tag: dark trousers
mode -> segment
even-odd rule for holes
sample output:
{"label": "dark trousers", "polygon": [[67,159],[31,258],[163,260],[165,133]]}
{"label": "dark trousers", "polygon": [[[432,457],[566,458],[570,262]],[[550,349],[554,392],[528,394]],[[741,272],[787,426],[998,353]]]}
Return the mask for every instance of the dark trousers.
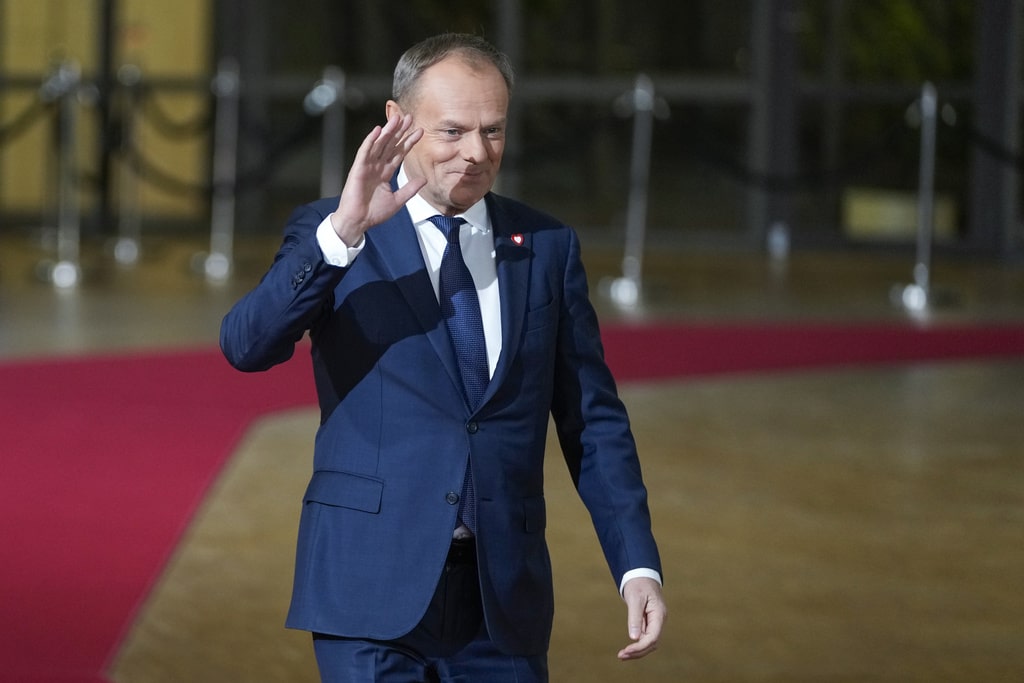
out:
{"label": "dark trousers", "polygon": [[516,657],[502,654],[490,640],[483,619],[473,541],[454,541],[434,595],[422,620],[411,632],[394,641],[380,641],[313,634],[313,643],[322,681],[326,683],[476,683],[546,683],[548,679],[546,656]]}

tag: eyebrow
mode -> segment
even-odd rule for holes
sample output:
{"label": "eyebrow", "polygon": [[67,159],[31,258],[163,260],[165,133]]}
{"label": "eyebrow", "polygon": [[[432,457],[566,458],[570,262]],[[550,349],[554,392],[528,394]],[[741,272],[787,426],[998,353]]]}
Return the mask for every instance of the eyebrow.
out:
{"label": "eyebrow", "polygon": [[[438,122],[437,129],[464,129],[466,128],[465,124],[449,119]],[[497,121],[481,125],[480,127],[484,129],[498,127],[505,127],[508,118],[502,118]]]}

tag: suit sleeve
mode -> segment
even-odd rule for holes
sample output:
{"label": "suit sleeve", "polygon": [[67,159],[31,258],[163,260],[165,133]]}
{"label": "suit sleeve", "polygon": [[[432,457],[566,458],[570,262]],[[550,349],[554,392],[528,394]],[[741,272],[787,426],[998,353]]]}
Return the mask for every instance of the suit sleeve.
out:
{"label": "suit sleeve", "polygon": [[591,516],[609,567],[618,585],[627,570],[649,568],[661,573],[660,557],[653,537],[646,490],[626,409],[618,396],[614,380],[605,360],[596,313],[591,304],[577,236],[570,232],[564,275],[563,296],[560,316],[552,413],[562,451],[576,487]]}
{"label": "suit sleeve", "polygon": [[325,261],[316,240],[316,229],[335,204],[328,199],[295,210],[289,220],[283,242],[271,266],[257,286],[236,303],[223,319],[220,334],[221,349],[232,366],[243,371],[261,371],[292,358],[295,345],[320,316],[331,309],[334,289],[347,270],[328,265]]}

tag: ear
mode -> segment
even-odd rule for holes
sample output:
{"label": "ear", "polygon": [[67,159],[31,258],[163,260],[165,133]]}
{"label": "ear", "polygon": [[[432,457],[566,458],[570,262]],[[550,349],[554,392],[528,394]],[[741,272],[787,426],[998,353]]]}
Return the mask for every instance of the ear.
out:
{"label": "ear", "polygon": [[385,110],[386,116],[386,120],[390,120],[394,116],[403,116],[404,114],[399,104],[395,101],[389,99],[386,103]]}

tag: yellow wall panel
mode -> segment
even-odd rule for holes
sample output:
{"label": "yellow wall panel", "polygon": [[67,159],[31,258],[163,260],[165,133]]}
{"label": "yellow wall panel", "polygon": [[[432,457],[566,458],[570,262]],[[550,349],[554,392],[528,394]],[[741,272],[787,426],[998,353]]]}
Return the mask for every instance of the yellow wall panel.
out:
{"label": "yellow wall panel", "polygon": [[137,64],[150,75],[170,76],[186,76],[206,72],[210,62],[211,33],[209,0],[178,0],[174,2],[163,2],[151,0],[127,0],[122,3],[120,56],[123,61]]}
{"label": "yellow wall panel", "polygon": [[[190,121],[202,116],[209,106],[209,80],[211,73],[211,10],[209,0],[178,0],[172,3],[149,0],[124,0],[120,19],[121,37],[118,52],[121,64],[131,64],[140,68],[144,79],[175,78],[196,79],[198,91],[192,92],[156,93],[157,105],[175,121]],[[175,179],[197,187],[208,178],[209,136],[169,138],[143,119],[136,129],[136,145],[148,163]],[[171,191],[156,182],[146,182],[141,187],[141,204],[143,212],[164,215],[193,215],[198,218],[207,205],[203,194]]]}
{"label": "yellow wall panel", "polygon": [[88,0],[5,0],[2,27],[2,64],[6,70],[14,72],[40,73],[46,70],[51,61],[61,59],[72,59],[89,71],[94,67],[97,59],[98,49],[96,42],[97,30],[97,2]]}
{"label": "yellow wall panel", "polygon": [[[158,85],[161,78],[194,79],[196,91],[158,94],[160,105],[175,121],[189,120],[201,114],[208,105],[208,84],[211,73],[211,0],[121,0],[113,49],[115,70],[124,63],[141,67],[144,78]],[[100,0],[4,0],[0,5],[0,66],[6,74],[42,79],[58,60],[69,60],[80,67],[87,82],[95,77],[100,52],[99,35]],[[48,214],[53,197],[53,116],[37,121],[29,131],[0,148],[0,211]],[[145,157],[167,174],[198,187],[207,177],[209,147],[206,135],[183,139],[169,139],[144,121],[136,129],[135,142]],[[148,215],[204,219],[205,199],[201,193],[171,193],[151,182],[141,184],[140,203],[144,221]],[[78,165],[83,174],[83,210],[95,203],[95,192],[87,180],[96,176],[99,158],[95,103],[83,96],[78,106]],[[0,91],[0,125],[8,122],[39,96],[37,88]],[[117,206],[118,175],[115,171],[113,206]]]}
{"label": "yellow wall panel", "polygon": [[[39,85],[59,60],[68,60],[82,69],[91,69],[96,61],[96,25],[92,2],[77,0],[7,0],[3,4],[4,14],[0,23],[0,64],[8,74],[38,77]],[[52,115],[36,121],[32,128],[0,149],[0,208],[22,212],[44,211],[52,193],[52,181],[48,174],[52,172],[53,128]],[[38,95],[38,90],[5,91],[0,96],[0,121],[7,122],[27,108]],[[88,138],[95,137],[92,131],[82,131],[87,135],[79,140],[79,152],[93,148]]]}

